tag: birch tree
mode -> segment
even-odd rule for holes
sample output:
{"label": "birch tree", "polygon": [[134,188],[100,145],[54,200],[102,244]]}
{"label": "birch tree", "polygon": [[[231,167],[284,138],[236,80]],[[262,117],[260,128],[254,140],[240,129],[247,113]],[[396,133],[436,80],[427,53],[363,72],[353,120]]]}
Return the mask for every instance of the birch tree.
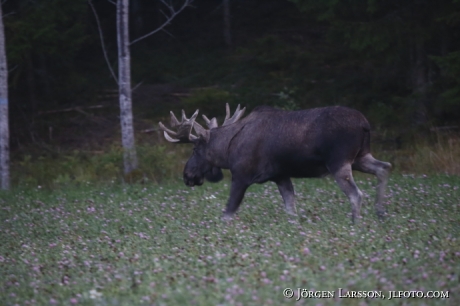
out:
{"label": "birch tree", "polygon": [[[124,151],[124,173],[127,174],[137,168],[138,164],[135,143],[133,123],[131,84],[130,45],[131,45],[162,30],[182,11],[194,1],[192,0],[184,0],[182,5],[177,9],[174,8],[172,1],[160,0],[166,8],[166,12],[161,11],[166,18],[165,22],[156,29],[142,36],[137,38],[131,42],[129,40],[129,0],[117,0],[117,30],[118,52],[118,78],[121,128],[122,138],[122,144]],[[99,28],[105,57],[106,57],[102,34],[100,27]],[[93,11],[95,11],[90,0]]]}
{"label": "birch tree", "polygon": [[120,118],[122,138],[122,143],[124,150],[124,173],[126,174],[137,168],[138,165],[135,145],[133,123],[131,86],[131,73],[129,39],[129,26],[128,21],[129,11],[129,0],[118,0],[117,5],[117,30],[118,52],[118,78],[119,92],[120,114]]}
{"label": "birch tree", "polygon": [[9,134],[8,111],[8,74],[6,57],[5,46],[5,41],[3,21],[3,14],[0,2],[0,187],[4,190],[8,190],[10,186],[9,167]]}

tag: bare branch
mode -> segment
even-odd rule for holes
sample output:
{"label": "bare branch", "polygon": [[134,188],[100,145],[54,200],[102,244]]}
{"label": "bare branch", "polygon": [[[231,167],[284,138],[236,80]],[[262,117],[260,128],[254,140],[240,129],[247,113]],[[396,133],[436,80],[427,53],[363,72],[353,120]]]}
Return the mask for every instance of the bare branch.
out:
{"label": "bare branch", "polygon": [[118,84],[118,80],[110,64],[105,46],[102,29],[100,25],[100,22],[96,11],[94,6],[92,2],[92,0],[88,0],[89,4],[90,5],[95,17],[97,24],[103,52],[104,57],[111,74],[117,84]]}
{"label": "bare branch", "polygon": [[16,12],[12,11],[14,12],[12,12],[2,15],[2,18],[8,17],[8,16],[16,14]]}
{"label": "bare branch", "polygon": [[162,15],[167,19],[170,17],[162,10],[159,10]]}
{"label": "bare branch", "polygon": [[109,0],[107,1],[113,4],[116,5],[116,2],[114,1]]}
{"label": "bare branch", "polygon": [[165,27],[170,24],[171,21],[180,13],[194,1],[192,0],[184,0],[184,2],[182,6],[177,10],[176,10],[172,4],[168,4],[166,1],[162,0],[161,1],[167,8],[170,12],[170,13],[169,17],[165,12],[161,11],[165,16],[167,18],[165,22],[163,24],[153,31],[149,32],[149,33],[138,38],[132,41],[130,44],[131,45],[158,32],[164,30]]}
{"label": "bare branch", "polygon": [[166,30],[167,29],[163,29],[163,33],[164,32],[171,37],[175,39],[174,35]]}
{"label": "bare branch", "polygon": [[140,82],[133,87],[131,91],[133,92],[139,87],[142,85],[143,81]]}
{"label": "bare branch", "polygon": [[19,66],[20,65],[15,65],[14,67],[8,70],[8,73],[10,73],[17,69]]}
{"label": "bare branch", "polygon": [[174,10],[173,4],[171,3],[172,2],[168,3],[164,0],[161,0],[161,1],[170,11],[171,15],[174,14],[175,11]]}
{"label": "bare branch", "polygon": [[146,129],[139,131],[142,133],[150,133],[160,131],[161,129],[156,128],[152,128],[150,129]]}

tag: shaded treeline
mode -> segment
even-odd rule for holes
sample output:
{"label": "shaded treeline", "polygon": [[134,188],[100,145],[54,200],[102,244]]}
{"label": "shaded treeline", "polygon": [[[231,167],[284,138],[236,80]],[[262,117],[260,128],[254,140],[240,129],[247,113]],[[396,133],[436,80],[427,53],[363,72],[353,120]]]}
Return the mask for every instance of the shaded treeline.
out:
{"label": "shaded treeline", "polygon": [[[193,5],[178,16],[166,30],[132,45],[133,84],[176,84],[183,87],[217,86],[229,94],[229,99],[219,102],[242,103],[251,108],[262,103],[295,108],[340,104],[360,108],[377,126],[424,127],[455,125],[460,119],[460,0],[427,1],[419,0],[397,1],[370,0],[326,1],[302,0],[230,0],[230,23],[221,0],[195,0]],[[12,147],[16,148],[24,143],[48,140],[52,138],[48,127],[52,125],[57,130],[68,121],[67,114],[43,115],[44,112],[80,106],[100,105],[101,91],[117,88],[103,58],[96,19],[87,0],[19,0],[6,2],[3,6],[9,71]],[[130,17],[131,41],[151,31],[164,21],[163,4],[156,0],[131,0]],[[116,68],[116,49],[115,6],[108,0],[93,0],[100,22],[111,67]],[[158,110],[163,108],[140,101],[137,105],[137,117],[165,114],[138,110],[142,107]],[[117,101],[104,103],[104,110],[113,109],[116,115]]]}
{"label": "shaded treeline", "polygon": [[[393,0],[388,1],[366,0],[332,1],[292,0],[304,11],[328,23],[330,38],[340,42],[362,57],[361,63],[365,65],[368,61],[373,67],[378,82],[391,84],[390,87],[395,97],[407,99],[404,104],[412,112],[415,123],[425,123],[430,119],[430,115],[451,119],[458,117],[460,108],[459,87],[460,42],[459,38],[460,14],[460,2],[455,0],[432,1],[420,0],[397,1]],[[386,102],[395,107],[402,101]]]}

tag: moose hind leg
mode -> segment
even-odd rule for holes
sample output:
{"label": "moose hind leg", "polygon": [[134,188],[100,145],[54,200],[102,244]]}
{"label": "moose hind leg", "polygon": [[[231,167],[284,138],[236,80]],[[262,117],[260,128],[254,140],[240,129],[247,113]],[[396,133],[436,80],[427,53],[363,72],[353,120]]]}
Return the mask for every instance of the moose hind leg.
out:
{"label": "moose hind leg", "polygon": [[229,200],[228,200],[225,212],[224,211],[223,218],[226,220],[231,220],[238,209],[241,203],[245,193],[248,187],[248,185],[240,182],[238,181],[232,180],[232,181]]}
{"label": "moose hind leg", "polygon": [[336,182],[340,188],[350,200],[352,211],[352,222],[355,223],[359,222],[361,205],[362,199],[362,193],[357,186],[354,181],[352,174],[351,164],[346,164],[336,169],[331,169],[331,172]]}
{"label": "moose hind leg", "polygon": [[290,179],[291,178],[284,178],[274,181],[277,185],[284,202],[285,208],[286,213],[293,216],[297,216],[297,213],[295,203],[295,195],[292,183]]}
{"label": "moose hind leg", "polygon": [[383,200],[385,191],[390,173],[392,167],[390,163],[377,160],[369,153],[360,158],[356,159],[352,166],[353,169],[366,173],[372,174],[376,176],[378,180],[377,191],[375,205],[377,215],[379,219],[383,219],[385,212],[383,205]]}

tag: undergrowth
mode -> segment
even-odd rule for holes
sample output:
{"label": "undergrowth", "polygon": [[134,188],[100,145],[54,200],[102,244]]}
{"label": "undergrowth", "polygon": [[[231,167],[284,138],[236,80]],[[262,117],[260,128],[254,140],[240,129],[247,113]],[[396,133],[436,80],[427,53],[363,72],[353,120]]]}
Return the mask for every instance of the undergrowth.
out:
{"label": "undergrowth", "polygon": [[23,188],[40,186],[46,188],[53,188],[99,182],[145,183],[150,181],[157,183],[176,179],[180,176],[184,164],[192,148],[185,146],[172,146],[168,144],[159,144],[150,146],[144,145],[137,146],[137,151],[139,167],[131,173],[123,174],[123,149],[119,146],[111,146],[105,150],[93,151],[74,151],[57,155],[53,154],[46,154],[36,157],[25,155],[22,159],[16,160],[12,163],[12,181],[15,186]]}
{"label": "undergrowth", "polygon": [[410,142],[405,146],[398,150],[385,150],[383,144],[372,150],[379,159],[386,160],[392,163],[396,172],[414,174],[435,174],[460,175],[460,138],[456,135],[438,135],[434,141],[428,137],[423,138],[422,136],[414,137],[415,139]]}
{"label": "undergrowth", "polygon": [[[123,150],[118,144],[96,151],[81,151],[75,150],[69,153],[53,154],[46,154],[35,157],[26,155],[19,159],[15,159],[12,164],[12,180],[15,187],[32,187],[41,186],[47,188],[54,188],[63,186],[84,184],[88,182],[92,183],[109,182],[113,181],[127,183],[151,182],[158,183],[177,179],[181,177],[184,165],[191,153],[192,145],[175,145],[164,142],[138,145],[137,149],[139,164],[138,169],[127,175],[123,174]],[[415,174],[437,174],[460,175],[460,139],[454,136],[445,137],[441,136],[435,141],[429,141],[422,138],[416,140],[414,144],[408,145],[400,149],[387,149],[385,144],[377,144],[372,146],[372,153],[378,159],[392,163],[394,173]]]}

